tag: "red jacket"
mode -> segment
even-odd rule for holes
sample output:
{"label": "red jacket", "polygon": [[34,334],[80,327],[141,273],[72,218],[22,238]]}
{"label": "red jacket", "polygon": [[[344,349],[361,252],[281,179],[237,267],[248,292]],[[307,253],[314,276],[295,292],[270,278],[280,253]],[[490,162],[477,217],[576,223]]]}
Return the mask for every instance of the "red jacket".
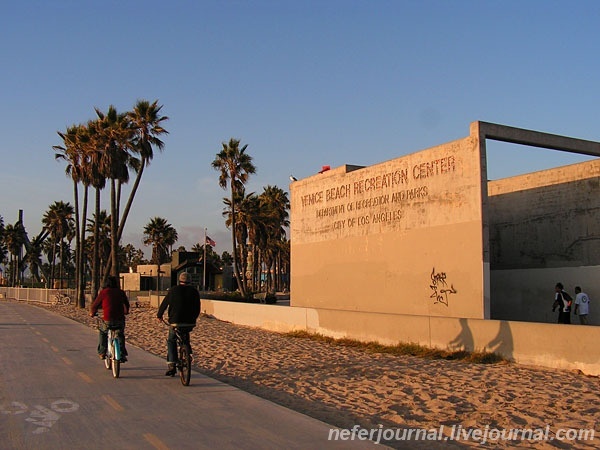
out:
{"label": "red jacket", "polygon": [[95,300],[92,304],[90,310],[92,315],[96,313],[100,307],[103,311],[103,320],[107,322],[112,321],[125,321],[125,314],[128,314],[130,306],[128,299],[124,291],[119,288],[103,288],[100,292]]}

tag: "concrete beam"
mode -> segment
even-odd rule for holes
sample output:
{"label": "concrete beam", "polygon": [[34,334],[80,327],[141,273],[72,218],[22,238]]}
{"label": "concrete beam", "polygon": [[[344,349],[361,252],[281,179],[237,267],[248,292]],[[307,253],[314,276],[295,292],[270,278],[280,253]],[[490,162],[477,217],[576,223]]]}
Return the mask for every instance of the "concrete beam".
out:
{"label": "concrete beam", "polygon": [[477,137],[481,140],[489,139],[511,143],[564,151],[574,153],[600,157],[600,142],[590,141],[558,135],[536,131],[485,122],[478,121],[471,123],[471,136]]}

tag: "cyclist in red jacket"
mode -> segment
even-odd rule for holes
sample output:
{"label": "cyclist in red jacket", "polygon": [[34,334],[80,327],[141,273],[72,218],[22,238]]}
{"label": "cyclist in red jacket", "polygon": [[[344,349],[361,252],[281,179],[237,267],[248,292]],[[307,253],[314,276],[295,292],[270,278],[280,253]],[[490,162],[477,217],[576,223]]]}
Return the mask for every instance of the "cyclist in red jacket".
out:
{"label": "cyclist in red jacket", "polygon": [[98,353],[100,358],[104,359],[106,355],[108,336],[108,328],[118,327],[123,338],[119,340],[121,344],[121,353],[123,356],[120,362],[127,362],[127,352],[125,346],[125,336],[124,332],[125,326],[125,315],[129,314],[130,305],[127,297],[125,293],[119,286],[117,278],[109,275],[106,286],[100,292],[90,308],[90,316],[95,316],[99,308],[103,310],[103,316],[104,326],[99,326],[99,334]]}

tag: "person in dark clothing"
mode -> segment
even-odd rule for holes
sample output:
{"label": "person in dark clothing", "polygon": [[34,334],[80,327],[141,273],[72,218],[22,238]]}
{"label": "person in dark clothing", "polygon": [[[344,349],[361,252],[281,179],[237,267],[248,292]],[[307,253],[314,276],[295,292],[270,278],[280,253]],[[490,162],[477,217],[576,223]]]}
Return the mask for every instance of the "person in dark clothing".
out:
{"label": "person in dark clothing", "polygon": [[104,326],[99,326],[99,341],[97,349],[100,358],[104,359],[106,355],[108,339],[108,328],[119,328],[122,338],[120,340],[122,357],[120,362],[127,362],[127,353],[125,345],[125,315],[129,314],[130,305],[126,294],[119,286],[117,278],[109,275],[106,286],[100,292],[90,307],[90,316],[94,317],[99,309],[103,309],[103,316]]}
{"label": "person in dark clothing", "polygon": [[[188,325],[190,329],[193,328],[200,313],[200,296],[198,291],[195,287],[191,285],[191,276],[188,272],[183,272],[178,276],[179,284],[171,287],[159,306],[157,314],[157,320],[162,321],[163,315],[167,310],[169,324],[184,324]],[[174,376],[176,372],[177,352],[175,332],[173,326],[170,326],[167,341],[167,359],[168,369],[165,376]]]}
{"label": "person in dark clothing", "polygon": [[570,318],[571,306],[572,300],[569,294],[565,292],[562,283],[558,282],[555,286],[555,299],[552,310],[554,312],[557,308],[559,309],[558,322],[560,324],[570,324]]}

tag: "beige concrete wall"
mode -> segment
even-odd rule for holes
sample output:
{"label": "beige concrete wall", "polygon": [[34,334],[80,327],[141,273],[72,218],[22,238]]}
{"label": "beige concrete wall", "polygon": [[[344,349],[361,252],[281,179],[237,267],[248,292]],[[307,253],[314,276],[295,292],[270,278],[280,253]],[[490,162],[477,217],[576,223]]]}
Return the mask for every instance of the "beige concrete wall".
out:
{"label": "beige concrete wall", "polygon": [[546,367],[581,371],[594,376],[600,375],[600,361],[597,356],[597,344],[600,340],[600,326],[565,325],[459,318],[418,316],[401,314],[389,314],[296,307],[238,303],[202,299],[202,312],[221,320],[278,332],[302,330],[336,338],[348,338],[366,342],[378,342],[388,346],[403,343],[413,343],[441,349],[492,351],[518,363]]}
{"label": "beige concrete wall", "polygon": [[[579,284],[592,300],[589,318],[592,324],[600,324],[600,317],[595,300],[600,294],[600,159],[490,182],[488,186],[489,203],[491,279],[491,317],[497,319],[555,323],[558,315],[551,310],[556,282],[562,282],[569,293],[574,297],[574,287]],[[579,324],[579,319],[572,314],[571,321]]]}
{"label": "beige concrete wall", "polygon": [[291,184],[291,305],[341,310],[440,316],[483,318],[488,317],[485,280],[484,243],[482,220],[482,156],[477,138],[469,137],[366,168],[344,166],[295,182]]}
{"label": "beige concrete wall", "polygon": [[135,291],[140,290],[141,280],[140,282],[141,277],[141,273],[121,273],[120,275],[121,283],[121,287],[126,291],[132,290]]}
{"label": "beige concrete wall", "polygon": [[600,265],[600,159],[490,182],[488,186],[490,233],[490,246],[492,270],[500,269],[569,267]]}

